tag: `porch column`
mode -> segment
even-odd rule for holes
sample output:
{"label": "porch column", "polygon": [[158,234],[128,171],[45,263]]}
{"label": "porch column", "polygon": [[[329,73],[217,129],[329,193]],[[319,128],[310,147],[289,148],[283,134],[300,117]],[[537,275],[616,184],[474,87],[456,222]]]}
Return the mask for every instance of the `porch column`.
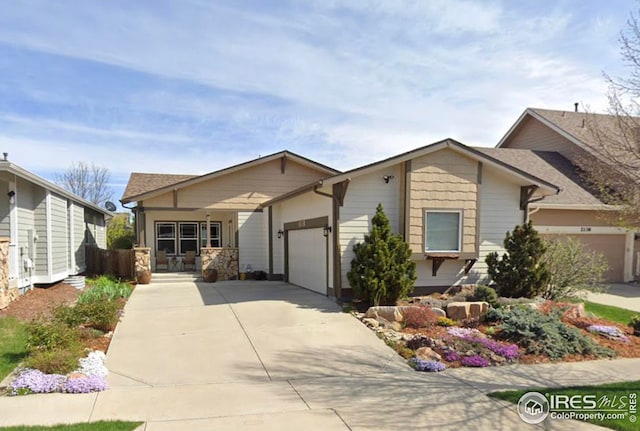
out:
{"label": "porch column", "polygon": [[133,247],[134,254],[134,258],[135,270],[136,277],[139,284],[149,284],[151,277],[151,267],[150,248],[146,247]]}
{"label": "porch column", "polygon": [[635,280],[634,272],[633,263],[633,258],[635,239],[635,232],[627,232],[625,238],[625,247],[624,270],[624,282],[630,282]]}
{"label": "porch column", "polygon": [[210,224],[211,216],[209,212],[207,212],[206,215],[206,246],[204,246],[208,249],[211,248],[211,239]]}
{"label": "porch column", "polygon": [[2,309],[9,305],[9,303],[18,298],[19,294],[17,287],[10,288],[9,279],[9,246],[10,238],[0,238],[0,309]]}

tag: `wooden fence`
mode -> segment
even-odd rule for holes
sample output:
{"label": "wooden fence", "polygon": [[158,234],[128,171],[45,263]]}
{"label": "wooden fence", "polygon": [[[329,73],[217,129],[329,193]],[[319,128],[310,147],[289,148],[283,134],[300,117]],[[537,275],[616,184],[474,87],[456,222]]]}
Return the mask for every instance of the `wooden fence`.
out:
{"label": "wooden fence", "polygon": [[120,278],[135,278],[134,258],[134,254],[133,250],[127,249],[106,250],[95,247],[87,247],[86,252],[86,270],[87,274],[101,275],[102,274],[111,274]]}

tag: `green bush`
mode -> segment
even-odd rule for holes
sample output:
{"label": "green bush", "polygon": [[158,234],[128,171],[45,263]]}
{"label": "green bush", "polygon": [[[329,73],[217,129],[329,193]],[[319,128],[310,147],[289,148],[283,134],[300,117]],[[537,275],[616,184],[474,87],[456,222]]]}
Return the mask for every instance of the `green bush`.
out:
{"label": "green bush", "polygon": [[640,314],[636,314],[631,317],[629,324],[634,330],[634,334],[636,335],[640,334]]}
{"label": "green bush", "polygon": [[381,304],[394,305],[399,298],[404,297],[411,293],[416,279],[416,263],[410,260],[412,252],[402,236],[391,232],[390,223],[380,203],[372,220],[372,228],[370,234],[365,235],[364,242],[354,244],[353,251],[355,256],[351,263],[351,270],[347,273],[347,277],[356,297],[377,306]]}
{"label": "green bush", "polygon": [[569,237],[562,239],[544,240],[546,249],[542,261],[548,268],[550,273],[550,279],[548,284],[542,292],[543,297],[554,301],[580,297],[584,291],[601,292],[606,289],[604,274],[608,267],[607,259],[602,254],[586,249],[580,241]]}
{"label": "green bush", "polygon": [[500,304],[498,299],[498,295],[495,289],[491,287],[482,285],[478,285],[475,290],[474,294],[467,297],[467,301],[483,301],[487,303],[494,308],[497,308]]}
{"label": "green bush", "polygon": [[437,319],[437,324],[438,326],[449,327],[453,326],[457,323],[452,319],[447,317],[441,316],[440,315]]}
{"label": "green bush", "polygon": [[102,300],[104,301],[99,301],[83,303],[78,303],[75,307],[78,314],[82,316],[82,325],[105,332],[113,330],[118,321],[120,312],[120,303],[116,300]]}
{"label": "green bush", "polygon": [[78,334],[76,330],[59,321],[52,321],[50,322],[32,322],[27,328],[27,341],[26,345],[30,354],[40,351],[49,351],[73,348],[80,345]]}
{"label": "green bush", "polygon": [[32,353],[25,361],[25,367],[37,369],[46,374],[66,374],[71,372],[78,368],[78,359],[84,356],[82,347],[78,345],[71,348],[37,351]]}
{"label": "green bush", "polygon": [[561,359],[570,354],[593,355],[600,357],[615,357],[615,352],[598,344],[592,339],[584,335],[576,328],[570,327],[560,321],[564,309],[554,309],[548,315],[527,307],[517,307],[510,309],[502,308],[489,310],[487,320],[501,322],[500,329],[500,336],[521,346],[530,354],[543,354],[554,360]]}
{"label": "green bush", "polygon": [[542,257],[545,251],[545,245],[530,221],[528,223],[516,226],[512,233],[508,232],[503,243],[506,251],[500,260],[497,252],[488,254],[485,260],[488,266],[488,272],[491,278],[496,285],[501,296],[514,297],[523,297],[532,298],[541,293],[548,283],[550,274]]}
{"label": "green bush", "polygon": [[74,328],[79,326],[84,323],[85,319],[79,311],[78,307],[65,304],[61,304],[53,308],[52,314],[52,318],[54,322],[58,322],[63,323],[68,326]]}
{"label": "green bush", "polygon": [[81,293],[78,299],[78,303],[87,303],[107,300],[126,299],[131,295],[133,288],[129,283],[120,282],[111,276],[102,276],[94,280],[89,281],[89,285],[88,289]]}

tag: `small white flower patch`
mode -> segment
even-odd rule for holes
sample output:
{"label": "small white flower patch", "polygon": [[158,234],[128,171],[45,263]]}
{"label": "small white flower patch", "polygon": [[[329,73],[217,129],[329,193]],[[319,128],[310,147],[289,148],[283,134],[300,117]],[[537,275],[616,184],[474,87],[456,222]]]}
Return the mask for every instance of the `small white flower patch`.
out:
{"label": "small white flower patch", "polygon": [[107,368],[104,364],[106,359],[106,355],[101,351],[93,351],[88,354],[88,356],[79,360],[80,367],[76,372],[90,376],[95,376],[106,377],[109,372]]}

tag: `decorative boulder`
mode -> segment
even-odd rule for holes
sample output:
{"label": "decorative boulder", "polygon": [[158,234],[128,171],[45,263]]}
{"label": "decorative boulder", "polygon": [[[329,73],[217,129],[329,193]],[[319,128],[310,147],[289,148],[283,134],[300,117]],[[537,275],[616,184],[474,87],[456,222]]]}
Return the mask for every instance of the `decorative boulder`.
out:
{"label": "decorative boulder", "polygon": [[489,304],[485,302],[453,302],[448,304],[446,312],[448,317],[454,320],[462,320],[472,318],[476,318],[480,319],[484,317],[488,311],[489,307]]}
{"label": "decorative boulder", "polygon": [[394,322],[395,321],[399,322],[403,320],[403,316],[399,308],[394,306],[375,306],[369,308],[365,314],[365,317],[370,318],[376,318],[380,317],[390,322]]}
{"label": "decorative boulder", "polygon": [[429,347],[421,347],[416,350],[416,357],[420,359],[427,360],[431,360],[440,361],[441,359],[441,355],[440,355]]}
{"label": "decorative boulder", "polygon": [[447,317],[447,315],[445,311],[441,308],[432,307],[432,311],[439,317]]}

